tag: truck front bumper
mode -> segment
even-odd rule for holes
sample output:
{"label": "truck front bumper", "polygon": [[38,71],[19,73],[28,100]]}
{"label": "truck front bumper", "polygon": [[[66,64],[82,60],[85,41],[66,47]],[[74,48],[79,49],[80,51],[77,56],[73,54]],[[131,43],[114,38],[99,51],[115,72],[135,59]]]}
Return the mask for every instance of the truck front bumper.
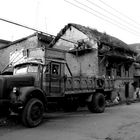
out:
{"label": "truck front bumper", "polygon": [[10,108],[13,112],[18,113],[23,109],[23,102],[21,101],[11,101],[10,104]]}

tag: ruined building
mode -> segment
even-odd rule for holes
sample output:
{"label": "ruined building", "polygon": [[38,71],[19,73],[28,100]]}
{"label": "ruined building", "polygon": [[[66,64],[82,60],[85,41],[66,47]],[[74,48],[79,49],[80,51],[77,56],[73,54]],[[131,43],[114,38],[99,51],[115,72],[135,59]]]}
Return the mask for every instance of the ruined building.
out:
{"label": "ruined building", "polygon": [[[134,64],[137,53],[136,51],[130,48],[127,44],[120,40],[105,33],[102,33],[94,29],[76,24],[68,24],[60,31],[55,39],[51,42],[50,47],[52,47],[68,51],[69,52],[69,56],[67,61],[69,66],[73,69],[73,75],[77,75],[77,74],[85,76],[94,76],[114,79],[114,86],[115,90],[112,92],[111,99],[114,99],[117,94],[120,93],[122,99],[124,100],[128,98],[133,98],[134,88],[133,84],[134,80]],[[70,41],[71,42],[68,42],[62,39],[66,39]]]}

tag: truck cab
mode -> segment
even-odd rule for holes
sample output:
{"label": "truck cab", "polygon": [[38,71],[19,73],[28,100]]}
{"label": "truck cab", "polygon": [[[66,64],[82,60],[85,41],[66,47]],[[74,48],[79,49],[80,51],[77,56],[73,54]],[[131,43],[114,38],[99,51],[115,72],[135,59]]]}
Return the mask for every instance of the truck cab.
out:
{"label": "truck cab", "polygon": [[62,95],[64,92],[64,69],[65,61],[58,61],[54,59],[55,60],[50,60],[46,61],[46,64],[41,63],[37,61],[29,61],[24,63],[18,64],[14,66],[13,75],[17,76],[20,75],[24,76],[25,75],[29,75],[35,78],[34,86],[39,88],[44,92],[46,96],[56,96],[54,97],[62,96]]}

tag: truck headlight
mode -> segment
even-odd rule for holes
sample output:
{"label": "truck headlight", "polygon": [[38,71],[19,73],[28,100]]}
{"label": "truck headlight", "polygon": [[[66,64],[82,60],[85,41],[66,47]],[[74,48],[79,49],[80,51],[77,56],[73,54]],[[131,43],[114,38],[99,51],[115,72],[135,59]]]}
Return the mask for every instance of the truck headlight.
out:
{"label": "truck headlight", "polygon": [[18,96],[20,92],[19,93],[19,88],[15,87],[14,86],[12,92],[16,94]]}
{"label": "truck headlight", "polygon": [[17,87],[13,87],[13,93],[16,93],[17,91]]}

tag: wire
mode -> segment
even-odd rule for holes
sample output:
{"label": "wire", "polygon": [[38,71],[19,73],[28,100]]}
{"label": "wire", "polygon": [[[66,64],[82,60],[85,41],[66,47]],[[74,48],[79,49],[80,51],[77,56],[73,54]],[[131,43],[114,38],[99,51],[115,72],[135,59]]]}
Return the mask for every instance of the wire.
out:
{"label": "wire", "polygon": [[[18,23],[14,22],[1,18],[0,19],[2,21],[7,22],[21,27],[31,30],[41,33],[43,33],[43,34],[53,37],[57,37],[55,36],[50,34],[36,29],[34,28],[29,27]],[[77,43],[63,38],[59,38],[61,39],[68,42],[75,44],[79,44]]]}
{"label": "wire", "polygon": [[[122,27],[126,30],[126,28],[128,32],[128,29],[130,33],[131,32],[132,34],[132,32],[136,34],[139,35],[140,35],[140,33],[139,33],[128,27],[126,27],[126,25],[120,23],[116,20],[114,20],[111,18],[105,15],[104,15],[101,13],[86,5],[76,0],[74,0],[74,1],[83,6],[86,7],[91,10],[95,12],[103,17],[107,17],[106,18],[111,20],[108,21],[112,20],[111,21],[115,21],[115,24],[117,23],[117,27],[118,25]],[[66,1],[67,0],[65,0],[65,1]],[[132,31],[132,30],[133,30],[134,31]],[[113,23],[114,23],[114,22],[113,22]]]}
{"label": "wire", "polygon": [[[109,14],[115,17],[120,20],[129,25],[131,25],[131,27],[133,27],[137,29],[139,27],[134,26],[134,25],[127,21],[122,18],[121,18],[118,16],[114,14],[103,8],[97,4],[96,4],[93,2],[89,0],[86,0],[86,1],[95,6],[99,8]],[[140,27],[139,28],[140,30]]]}
{"label": "wire", "polygon": [[140,25],[140,23],[137,22],[126,15],[120,12],[114,8],[104,2],[105,1],[100,0],[99,1],[105,5],[113,10],[118,13],[122,16],[126,18],[132,22],[138,25],[139,27]]}
{"label": "wire", "polygon": [[116,26],[130,33],[133,33],[133,35],[140,37],[139,36],[139,35],[134,34],[134,33],[128,30],[126,30],[126,28],[119,26],[117,26],[119,25],[115,23],[110,21],[107,19],[105,19],[105,18],[98,15],[92,12],[91,12],[84,8],[77,5],[66,0],[63,0],[66,2],[84,11],[86,11],[86,12],[91,14],[97,17],[98,18],[103,20],[109,23],[111,23],[111,24]]}
{"label": "wire", "polygon": [[[77,5],[66,0],[63,0],[66,2],[82,10],[86,11],[86,12],[91,14],[99,18],[100,19],[102,19],[102,17],[91,12]],[[106,19],[103,19],[106,21],[110,23],[111,22]],[[114,25],[113,22],[112,24]]]}

